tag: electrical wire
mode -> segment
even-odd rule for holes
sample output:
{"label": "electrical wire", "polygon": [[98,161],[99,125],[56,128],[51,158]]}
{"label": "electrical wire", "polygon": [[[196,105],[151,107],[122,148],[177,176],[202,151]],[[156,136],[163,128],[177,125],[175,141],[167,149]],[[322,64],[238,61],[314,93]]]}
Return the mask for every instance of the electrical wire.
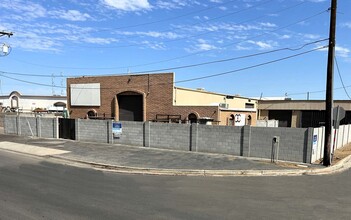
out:
{"label": "electrical wire", "polygon": [[[140,64],[129,66],[112,67],[94,68],[87,68],[75,67],[55,66],[56,67],[50,66],[33,64],[31,65],[35,65],[50,68],[65,68],[70,69],[91,70],[98,70],[119,69],[123,69],[137,67],[149,66],[151,65],[163,63],[171,61],[178,60],[186,58],[197,55],[203,54],[215,50],[213,49],[208,49],[210,50],[195,52],[196,53],[191,53],[187,55],[175,57],[168,59],[156,61],[148,63]],[[301,19],[297,21],[273,30],[248,38],[244,40],[224,45],[222,48],[225,47],[233,46],[233,45],[241,43],[264,36],[266,35],[286,28],[311,19],[320,15],[328,11],[329,10],[324,10],[320,12],[308,17]]]}
{"label": "electrical wire", "polygon": [[[267,1],[266,1],[256,5],[252,5],[244,9],[239,10],[223,15],[208,19],[204,21],[196,22],[188,25],[193,27],[200,24],[207,23],[237,14],[256,8],[266,4],[273,1],[274,0],[269,0]],[[98,49],[109,49],[122,48],[138,46],[143,45],[142,43],[136,43],[127,45],[111,46],[87,46],[75,45],[70,47],[73,47],[85,48]],[[208,31],[208,32],[196,35],[189,36],[171,40],[161,41],[163,43],[167,43],[182,40],[191,38],[208,34],[214,32],[212,31]],[[166,33],[170,31],[183,30],[183,28],[181,27],[177,27],[175,28],[169,28],[158,32],[162,33]],[[287,8],[286,10],[293,8],[306,3],[307,2],[302,2]],[[134,38],[138,38],[140,36],[130,36],[123,38],[118,38],[121,39],[127,39],[129,40]],[[237,23],[237,25],[243,23],[248,22],[246,21],[244,22]],[[255,20],[265,16],[261,16],[258,18],[252,20]],[[272,13],[276,13],[278,12],[274,12]]]}
{"label": "electrical wire", "polygon": [[[263,66],[274,63],[293,58],[299,56],[303,55],[319,50],[329,47],[327,46],[324,46],[303,52],[296,54],[273,60],[266,62],[246,67],[242,68],[215,74],[213,74],[205,76],[192,78],[189,79],[172,82],[166,82],[151,84],[147,84],[150,86],[155,86],[171,84],[175,84],[187,82],[200,80],[210,78],[226,75],[238,72]],[[56,86],[52,85],[39,83],[23,80],[17,79],[12,77],[6,76],[0,73],[0,76],[17,81],[24,82],[30,84],[43,86],[61,88],[68,88],[66,87]],[[102,89],[116,89],[114,88],[99,88]],[[91,88],[87,88],[85,89],[89,89]]]}
{"label": "electrical wire", "polygon": [[342,78],[338,63],[336,56],[334,56],[335,63],[337,68],[337,70],[342,86],[343,90],[344,88],[345,93],[350,100],[351,100],[351,98],[346,89],[345,85],[343,81],[343,78]]}
{"label": "electrical wire", "polygon": [[[84,46],[76,45],[71,47],[75,47],[86,48],[105,49],[110,49],[123,48],[139,46],[143,45],[143,43],[133,43],[133,44],[114,46]],[[258,7],[262,5],[267,3],[268,2],[264,2],[264,3],[246,8],[238,11],[221,16],[206,20],[207,21],[190,24],[190,26],[194,26],[203,23],[209,23],[209,21],[213,21],[216,20],[246,11],[256,7]],[[161,43],[169,43],[192,38],[207,35],[212,33],[216,31],[210,30],[212,31],[207,31],[199,34],[182,37],[175,39],[160,41],[157,42]],[[296,7],[306,3],[307,2],[301,2],[293,5],[277,11],[271,12],[274,14],[282,12]],[[263,15],[250,19],[240,22],[235,23],[232,25],[240,25],[248,22],[257,20],[267,16],[268,15]],[[161,33],[165,33],[171,31],[178,30],[182,30],[182,27],[177,28],[167,29],[160,32]],[[130,37],[124,38],[122,39],[127,39],[136,38],[140,36],[133,36],[135,37]]]}
{"label": "electrical wire", "polygon": [[[122,26],[118,27],[107,28],[101,29],[95,29],[91,32],[102,32],[114,30],[118,30],[123,29],[132,28],[149,25],[174,20],[184,17],[186,17],[195,14],[210,10],[214,8],[218,8],[219,7],[230,3],[235,2],[235,0],[232,0],[218,4],[214,6],[199,10],[191,12],[181,15],[168,18],[164,19],[157,20],[155,21],[147,22],[131,25]],[[266,2],[273,1],[271,0],[270,0]]]}
{"label": "electrical wire", "polygon": [[[273,53],[286,50],[293,51],[295,51],[300,50],[309,45],[314,44],[315,44],[328,40],[328,38],[318,40],[301,45],[297,46],[294,48],[287,47],[258,53],[241,56],[224,59],[217,60],[200,63],[188,65],[179,66],[167,68],[159,69],[147,70],[135,72],[132,73],[134,74],[151,73],[155,73],[164,71],[175,70],[179,69],[190,68],[207,65],[218,63],[227,62],[235,60],[243,59]],[[64,74],[56,75],[32,74],[28,74],[11,72],[0,71],[0,73],[4,74],[15,75],[23,76],[36,77],[62,77],[60,78],[67,77],[73,77],[75,76],[69,75],[62,75]],[[114,73],[116,74],[111,74],[114,75],[124,75],[127,73]]]}

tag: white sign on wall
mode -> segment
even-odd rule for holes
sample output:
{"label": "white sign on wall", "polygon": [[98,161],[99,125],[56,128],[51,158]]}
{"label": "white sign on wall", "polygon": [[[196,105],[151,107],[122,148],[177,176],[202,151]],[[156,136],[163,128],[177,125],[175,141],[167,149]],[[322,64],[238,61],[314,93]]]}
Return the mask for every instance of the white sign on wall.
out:
{"label": "white sign on wall", "polygon": [[71,95],[71,105],[74,106],[100,106],[100,83],[90,83],[86,84],[72,84],[70,85]]}
{"label": "white sign on wall", "polygon": [[243,126],[247,123],[244,122],[246,122],[245,118],[246,120],[246,115],[244,114],[235,114],[234,117],[234,125],[237,126]]}

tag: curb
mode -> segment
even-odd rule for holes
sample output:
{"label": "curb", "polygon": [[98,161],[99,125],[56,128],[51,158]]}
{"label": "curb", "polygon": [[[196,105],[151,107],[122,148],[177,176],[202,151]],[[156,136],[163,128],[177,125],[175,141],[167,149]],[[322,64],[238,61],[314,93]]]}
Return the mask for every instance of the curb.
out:
{"label": "curb", "polygon": [[119,173],[128,174],[156,175],[173,176],[197,176],[220,177],[248,176],[291,176],[314,175],[329,175],[339,173],[347,170],[351,168],[351,155],[348,156],[341,160],[336,164],[325,168],[303,169],[270,170],[217,170],[195,169],[173,169],[151,168],[145,168],[125,166],[114,165],[74,159],[72,159],[57,155],[51,155],[41,156],[29,153],[25,153],[11,150],[4,150],[7,151],[12,152],[20,154],[27,155],[39,158],[45,158],[68,162],[70,162],[75,166],[83,165],[91,167],[96,170]]}
{"label": "curb", "polygon": [[312,169],[304,170],[299,169],[295,170],[290,169],[288,170],[219,170],[185,169],[173,169],[151,168],[143,168],[126,166],[122,166],[107,164],[92,162],[67,158],[58,156],[50,156],[50,158],[58,159],[90,166],[97,170],[120,173],[129,174],[157,175],[174,176],[201,176],[222,177],[245,176],[291,176],[314,175],[329,175],[339,173],[348,170],[351,166],[351,154],[334,165],[329,167]]}

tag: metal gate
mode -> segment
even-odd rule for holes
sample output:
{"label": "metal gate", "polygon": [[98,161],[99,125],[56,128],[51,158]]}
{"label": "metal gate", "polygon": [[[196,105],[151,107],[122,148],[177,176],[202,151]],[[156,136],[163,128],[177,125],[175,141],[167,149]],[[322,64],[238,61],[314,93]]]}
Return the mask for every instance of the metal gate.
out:
{"label": "metal gate", "polygon": [[75,140],[76,139],[75,134],[75,119],[59,118],[59,138]]}

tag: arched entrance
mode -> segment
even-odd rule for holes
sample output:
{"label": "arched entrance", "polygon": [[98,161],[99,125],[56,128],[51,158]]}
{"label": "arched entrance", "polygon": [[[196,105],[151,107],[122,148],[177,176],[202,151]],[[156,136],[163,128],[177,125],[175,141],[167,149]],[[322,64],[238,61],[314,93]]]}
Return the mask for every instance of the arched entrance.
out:
{"label": "arched entrance", "polygon": [[95,119],[97,116],[97,112],[94,110],[90,110],[89,112],[88,110],[87,117],[87,118],[91,119]]}
{"label": "arched entrance", "polygon": [[143,121],[143,95],[139,93],[130,91],[126,92],[123,92],[117,95],[118,104],[119,120],[122,121]]}
{"label": "arched entrance", "polygon": [[197,123],[198,119],[197,120],[197,115],[193,113],[192,113],[188,115],[188,119],[190,123]]}
{"label": "arched entrance", "polygon": [[11,108],[18,108],[19,106],[19,100],[17,96],[13,96],[11,99]]}

